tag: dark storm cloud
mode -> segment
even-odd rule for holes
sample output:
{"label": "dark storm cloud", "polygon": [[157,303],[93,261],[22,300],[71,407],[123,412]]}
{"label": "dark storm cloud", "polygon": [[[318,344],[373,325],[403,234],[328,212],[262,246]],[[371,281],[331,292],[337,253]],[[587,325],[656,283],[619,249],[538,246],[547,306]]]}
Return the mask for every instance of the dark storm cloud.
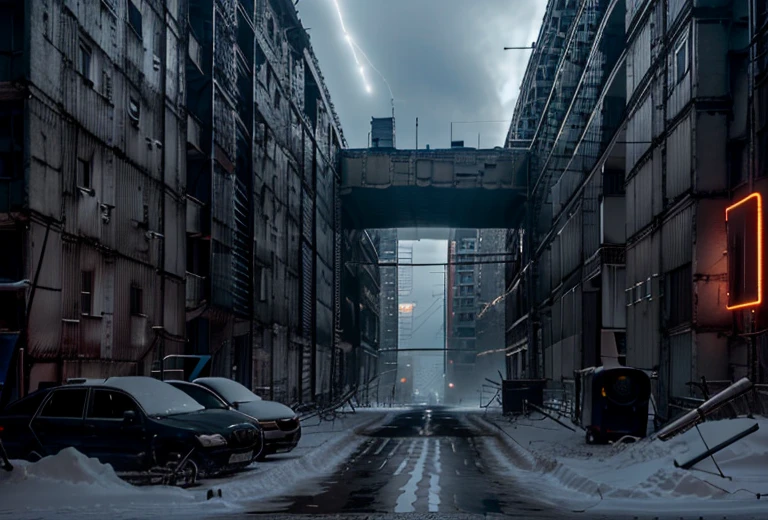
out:
{"label": "dark storm cloud", "polygon": [[[338,0],[345,17],[347,30],[391,86],[395,99],[398,148],[413,148],[415,144],[415,118],[419,116],[419,147],[429,144],[434,148],[449,146],[451,121],[510,120],[530,51],[503,51],[503,46],[528,45],[536,38],[547,0]],[[298,7],[304,26],[310,28],[310,35],[350,147],[366,147],[371,116],[386,117],[391,113],[390,98],[386,85],[361,56],[374,92],[367,94],[340,26],[332,0],[300,0]],[[507,124],[460,125],[454,126],[454,139],[464,139],[467,146],[476,146],[479,131],[483,147],[502,146]]]}

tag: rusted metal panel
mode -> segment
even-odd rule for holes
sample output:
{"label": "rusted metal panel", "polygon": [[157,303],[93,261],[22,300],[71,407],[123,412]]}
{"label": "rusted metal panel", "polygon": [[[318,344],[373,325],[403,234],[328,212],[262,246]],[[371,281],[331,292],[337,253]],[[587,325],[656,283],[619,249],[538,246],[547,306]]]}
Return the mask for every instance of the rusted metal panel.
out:
{"label": "rusted metal panel", "polygon": [[667,149],[671,151],[667,156],[666,195],[668,199],[673,200],[690,189],[692,185],[692,115],[682,120],[671,132],[667,140]]}

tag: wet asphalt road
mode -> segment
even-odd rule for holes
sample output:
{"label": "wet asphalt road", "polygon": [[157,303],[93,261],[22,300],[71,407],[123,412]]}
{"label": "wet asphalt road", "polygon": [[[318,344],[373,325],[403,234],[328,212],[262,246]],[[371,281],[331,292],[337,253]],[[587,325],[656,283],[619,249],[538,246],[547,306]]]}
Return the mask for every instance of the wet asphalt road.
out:
{"label": "wet asphalt road", "polygon": [[352,457],[334,474],[306,487],[306,491],[297,490],[296,494],[264,506],[257,514],[266,514],[273,518],[275,514],[300,515],[326,515],[368,513],[410,513],[421,518],[422,513],[438,513],[439,518],[456,515],[471,517],[544,518],[569,518],[572,514],[540,503],[494,471],[492,459],[484,453],[483,444],[490,434],[480,431],[468,422],[465,414],[437,408],[421,408],[398,415],[387,425],[373,432]]}
{"label": "wet asphalt road", "polygon": [[746,520],[760,517],[752,515],[702,513],[682,516],[678,514],[637,514],[631,511],[607,515],[588,510],[563,509],[544,502],[515,481],[515,477],[504,474],[490,448],[505,451],[492,431],[484,431],[474,426],[469,413],[436,407],[423,407],[399,414],[389,424],[369,433],[365,442],[334,474],[304,483],[288,495],[259,505],[247,515],[237,514],[237,519],[244,516],[267,518],[271,520],[294,520],[311,516],[312,520],[484,520],[505,518],[607,520]]}

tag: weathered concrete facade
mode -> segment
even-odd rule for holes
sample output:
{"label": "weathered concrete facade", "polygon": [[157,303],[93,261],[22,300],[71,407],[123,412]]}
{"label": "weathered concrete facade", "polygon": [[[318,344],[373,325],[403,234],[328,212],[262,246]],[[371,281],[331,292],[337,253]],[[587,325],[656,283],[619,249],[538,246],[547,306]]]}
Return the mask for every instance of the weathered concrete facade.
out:
{"label": "weathered concrete facade", "polygon": [[168,354],[182,347],[171,340],[184,337],[185,201],[186,180],[185,169],[184,59],[186,47],[184,2],[137,2],[48,0],[0,3],[3,31],[14,35],[12,49],[4,49],[0,74],[0,125],[3,129],[0,217],[5,260],[1,277],[8,281],[28,280],[22,292],[2,292],[4,316],[14,316],[3,325],[6,331],[22,331],[23,358],[16,357],[11,378],[24,390],[70,377],[148,373],[158,341],[163,340]]}
{"label": "weathered concrete facade", "polygon": [[[14,37],[0,55],[0,120],[6,132],[0,133],[1,242],[11,254],[2,265],[3,331],[21,335],[24,357],[21,385],[27,390],[75,376],[157,374],[160,358],[178,353],[211,356],[211,373],[235,379],[285,403],[330,398],[333,381],[346,377],[338,373],[342,245],[337,158],[344,139],[308,37],[290,0],[125,0],[30,0],[0,2],[1,18]],[[169,361],[166,370],[181,369]]]}
{"label": "weathered concrete facade", "polygon": [[[574,370],[614,360],[649,371],[654,379],[654,393],[663,414],[672,413],[696,392],[686,383],[700,379],[727,380],[747,374],[747,342],[738,333],[755,327],[737,325],[727,308],[727,271],[725,207],[755,189],[748,151],[755,136],[749,132],[750,106],[749,43],[750,11],[749,1],[728,2],[715,0],[579,1],[551,2],[527,73],[521,98],[509,134],[510,143],[517,138],[533,139],[531,181],[527,225],[508,233],[508,250],[517,256],[507,269],[507,347],[512,358],[508,373],[520,377],[545,377],[557,385],[568,385]],[[562,22],[563,44],[553,45],[558,24]],[[751,324],[751,310],[742,317]]]}

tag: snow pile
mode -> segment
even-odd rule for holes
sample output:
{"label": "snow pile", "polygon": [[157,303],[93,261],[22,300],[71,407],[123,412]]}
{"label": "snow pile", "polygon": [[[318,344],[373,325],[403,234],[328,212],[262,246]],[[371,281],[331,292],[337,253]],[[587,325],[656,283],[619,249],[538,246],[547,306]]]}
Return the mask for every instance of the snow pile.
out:
{"label": "snow pile", "polygon": [[691,470],[676,469],[675,460],[682,462],[706,449],[696,428],[667,442],[645,439],[633,444],[605,445],[586,445],[582,431],[572,432],[547,419],[540,420],[522,419],[511,424],[499,416],[487,416],[483,421],[501,428],[503,444],[488,443],[488,447],[507,474],[520,474],[520,469],[535,473],[538,478],[524,480],[545,496],[555,496],[564,502],[590,504],[595,510],[678,511],[693,511],[702,509],[701,499],[707,499],[707,508],[726,511],[737,501],[748,509],[768,513],[768,500],[758,500],[758,494],[768,493],[768,419],[740,419],[708,422],[700,425],[701,432],[710,447],[758,422],[758,431],[716,454],[715,459],[728,479],[721,478],[711,458],[700,462]]}
{"label": "snow pile", "polygon": [[159,487],[135,487],[120,479],[111,467],[84,455],[73,448],[66,448],[54,456],[46,457],[35,463],[13,460],[14,468],[13,472],[0,472],[0,516],[7,515],[17,519],[29,517],[38,519],[41,513],[68,513],[78,518],[82,513],[78,511],[115,506],[133,516],[154,504],[185,505],[195,500],[192,494],[179,488]]}

